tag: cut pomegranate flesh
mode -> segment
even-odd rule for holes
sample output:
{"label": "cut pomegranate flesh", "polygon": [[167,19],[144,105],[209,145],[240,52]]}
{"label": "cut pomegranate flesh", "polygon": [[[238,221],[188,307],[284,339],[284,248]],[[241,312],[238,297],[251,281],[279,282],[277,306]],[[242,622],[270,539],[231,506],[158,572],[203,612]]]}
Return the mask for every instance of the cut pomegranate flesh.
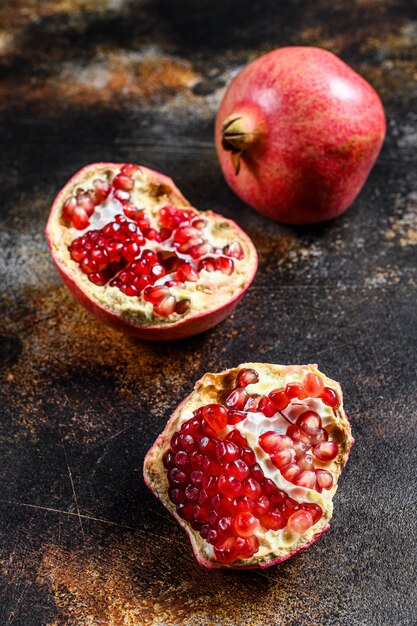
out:
{"label": "cut pomegranate flesh", "polygon": [[[103,318],[103,310],[107,308],[123,319],[127,310],[133,327],[135,315],[142,326],[162,325],[165,319],[170,326],[192,316],[211,315],[214,321],[210,324],[204,324],[201,319],[197,325],[199,332],[221,320],[235,305],[231,305],[248,287],[256,269],[256,252],[248,237],[232,222],[209,211],[201,214],[189,205],[169,179],[160,174],[132,164],[98,164],[84,168],[70,181],[58,196],[53,207],[47,229],[51,251],[66,283],[80,300],[91,309],[98,308],[97,314]],[[95,301],[91,307],[85,299]],[[194,330],[179,335],[195,334]],[[59,250],[64,244],[67,251]],[[80,291],[88,297],[80,297]]]}
{"label": "cut pomegranate flesh", "polygon": [[[175,514],[211,547],[209,566],[238,564],[251,566],[264,559],[263,546],[283,541],[278,533],[286,533],[299,538],[294,540],[302,542],[304,536],[313,538],[329,517],[328,504],[340,470],[346,459],[352,440],[348,423],[341,408],[340,388],[324,386],[321,374],[300,368],[304,376],[289,382],[283,389],[287,396],[286,405],[282,400],[282,391],[263,383],[262,364],[256,364],[259,368],[241,368],[234,371],[232,388],[226,372],[223,378],[228,382],[216,396],[217,403],[200,404],[174,429],[166,428],[165,445],[159,452],[167,482],[168,507],[174,507]],[[257,410],[244,408],[243,395],[247,404],[252,395],[257,397]],[[149,485],[148,469],[152,464],[152,449],[145,460],[145,478]],[[328,407],[329,388],[337,399],[332,401],[339,409]],[[278,398],[280,407],[285,404],[284,409],[270,409],[271,399]],[[294,368],[287,368],[290,378]],[[332,436],[338,432],[338,443]]]}

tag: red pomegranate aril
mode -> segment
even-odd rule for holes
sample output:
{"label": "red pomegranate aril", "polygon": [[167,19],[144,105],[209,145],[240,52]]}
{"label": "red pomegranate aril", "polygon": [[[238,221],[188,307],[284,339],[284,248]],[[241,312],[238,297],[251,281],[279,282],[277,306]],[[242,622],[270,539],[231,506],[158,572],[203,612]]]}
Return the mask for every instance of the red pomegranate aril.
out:
{"label": "red pomegranate aril", "polygon": [[220,441],[216,447],[216,456],[219,461],[227,462],[237,460],[241,455],[241,451],[233,442],[229,441]]}
{"label": "red pomegranate aril", "polygon": [[167,298],[171,296],[169,289],[165,287],[161,286],[155,287],[150,287],[146,289],[143,295],[144,299],[154,305],[157,304]]}
{"label": "red pomegranate aril", "polygon": [[219,477],[218,484],[218,488],[221,493],[227,497],[232,499],[237,497],[241,494],[242,490],[242,485],[241,481],[232,475],[223,474]]}
{"label": "red pomegranate aril", "polygon": [[228,414],[226,409],[222,406],[218,404],[209,404],[204,407],[203,412],[203,416],[205,420],[209,425],[216,432],[220,432],[226,427],[227,423],[227,418]]}
{"label": "red pomegranate aril", "polygon": [[191,472],[191,477],[190,475],[191,482],[194,486],[199,488],[202,486],[203,478],[203,472],[199,470],[195,470]]}
{"label": "red pomegranate aril", "polygon": [[236,387],[245,387],[251,384],[256,384],[259,380],[259,374],[253,369],[246,368],[239,371],[236,380]]}
{"label": "red pomegranate aril", "polygon": [[254,532],[257,528],[259,523],[257,518],[249,512],[242,512],[237,515],[234,520],[234,529],[238,535],[244,538],[250,537]]}
{"label": "red pomegranate aril", "polygon": [[132,190],[134,186],[134,182],[131,177],[123,174],[119,174],[113,179],[112,183],[115,188],[116,189],[124,191],[130,191]]}
{"label": "red pomegranate aril", "polygon": [[181,443],[182,447],[185,451],[189,452],[193,451],[195,444],[195,443],[194,439],[191,434],[182,434],[181,437]]}
{"label": "red pomegranate aril", "polygon": [[260,524],[267,530],[279,530],[285,528],[286,524],[286,521],[284,517],[281,512],[277,510],[273,510],[266,513],[260,518]]}
{"label": "red pomegranate aril", "polygon": [[315,457],[321,461],[325,462],[329,462],[333,460],[337,457],[339,450],[338,444],[335,442],[326,441],[328,442],[323,442],[317,445],[313,449],[313,453]]}
{"label": "red pomegranate aril", "polygon": [[251,499],[256,501],[260,497],[262,492],[260,484],[253,478],[249,477],[242,484],[242,495],[245,495]]}
{"label": "red pomegranate aril", "polygon": [[301,508],[308,511],[312,516],[314,525],[317,522],[321,519],[323,512],[320,506],[316,504],[308,503],[307,504],[303,504],[302,503]]}
{"label": "red pomegranate aril", "polygon": [[244,448],[242,451],[242,459],[249,467],[253,465],[256,461],[256,457],[252,449],[248,448]]}
{"label": "red pomegranate aril", "polygon": [[251,511],[253,510],[255,506],[255,502],[246,496],[240,496],[234,500],[234,509],[236,513],[237,514],[242,512],[246,512]]}
{"label": "red pomegranate aril", "polygon": [[172,437],[170,443],[172,451],[175,453],[181,450],[182,449],[181,436],[179,433],[175,433]]}
{"label": "red pomegranate aril", "polygon": [[244,544],[239,546],[239,558],[249,558],[259,550],[259,540],[254,534],[244,540]]}
{"label": "red pomegranate aril", "polygon": [[299,467],[296,464],[292,463],[287,465],[281,469],[281,473],[284,478],[290,482],[294,482],[294,481],[301,471]]}
{"label": "red pomegranate aril", "polygon": [[276,491],[270,496],[270,500],[271,506],[279,507],[280,506],[286,502],[287,498],[287,494],[283,491],[276,489]]}
{"label": "red pomegranate aril", "polygon": [[219,563],[230,563],[236,560],[238,553],[238,549],[235,537],[229,537],[215,544],[214,549],[214,553],[216,558]]}
{"label": "red pomegranate aril", "polygon": [[264,494],[269,497],[276,493],[278,489],[276,485],[272,480],[268,478],[264,478],[264,479],[261,483],[261,488]]}
{"label": "red pomegranate aril", "polygon": [[225,274],[230,275],[233,273],[234,269],[234,263],[232,259],[227,257],[217,257],[215,260],[215,269],[220,271]]}
{"label": "red pomegranate aril", "polygon": [[244,420],[247,416],[245,412],[229,409],[228,412],[227,419],[227,423],[230,425],[234,425]]}
{"label": "red pomegranate aril", "polygon": [[198,522],[202,523],[206,522],[211,506],[209,502],[208,501],[206,502],[200,506],[201,505],[196,505],[194,506],[193,515],[194,519]]}
{"label": "red pomegranate aril", "polygon": [[217,531],[213,529],[210,529],[207,534],[207,536],[206,538],[207,542],[213,545],[217,543],[219,537]]}
{"label": "red pomegranate aril", "polygon": [[230,462],[226,463],[225,468],[225,472],[233,476],[241,481],[248,477],[249,473],[249,468],[245,462],[241,459],[237,459]]}
{"label": "red pomegranate aril", "polygon": [[269,454],[272,454],[292,447],[293,443],[292,439],[289,436],[281,435],[274,431],[266,431],[260,435],[259,440],[259,444],[263,450]]}
{"label": "red pomegranate aril", "polygon": [[281,508],[283,516],[287,520],[292,514],[300,509],[300,506],[298,502],[293,499],[288,497],[285,501]]}
{"label": "red pomegranate aril", "polygon": [[200,529],[200,534],[203,539],[207,539],[207,536],[210,529],[210,524],[206,523],[208,524],[203,524]]}
{"label": "red pomegranate aril", "polygon": [[197,500],[199,493],[199,491],[197,487],[191,484],[190,484],[188,485],[187,485],[184,491],[184,494],[187,500],[193,501]]}
{"label": "red pomegranate aril", "polygon": [[219,520],[217,524],[217,529],[219,534],[224,537],[225,536],[230,536],[234,534],[233,521],[233,517],[229,516],[224,516],[219,518]]}
{"label": "red pomegranate aril", "polygon": [[183,450],[181,450],[175,454],[175,463],[177,467],[184,471],[185,469],[189,468],[190,463],[189,454]]}
{"label": "red pomegranate aril", "polygon": [[198,279],[198,274],[194,268],[188,263],[184,263],[179,266],[175,276],[179,280],[185,282],[196,282]]}
{"label": "red pomegranate aril", "polygon": [[307,397],[314,398],[319,397],[323,390],[324,386],[322,379],[317,375],[312,373],[308,373],[305,377],[303,383],[305,392]]}
{"label": "red pomegranate aril", "polygon": [[247,446],[247,442],[246,440],[239,431],[238,429],[233,429],[226,435],[226,439],[232,441],[237,445],[241,447],[243,447]]}
{"label": "red pomegranate aril", "polygon": [[138,165],[134,164],[125,164],[121,169],[121,173],[127,176],[131,176],[140,171],[140,167]]}
{"label": "red pomegranate aril", "polygon": [[214,459],[206,458],[204,462],[203,469],[204,473],[213,476],[219,476],[221,475],[223,471],[223,467],[218,461]]}
{"label": "red pomegranate aril", "polygon": [[310,437],[310,440],[312,444],[319,444],[327,441],[328,439],[328,434],[326,430],[322,428],[319,431],[316,435]]}
{"label": "red pomegranate aril", "polygon": [[175,310],[176,300],[174,296],[170,295],[154,305],[153,309],[154,313],[162,317],[166,317],[172,314]]}
{"label": "red pomegranate aril", "polygon": [[314,469],[313,459],[311,455],[312,454],[306,454],[297,459],[297,464],[300,468],[302,470],[310,470]]}
{"label": "red pomegranate aril", "polygon": [[224,247],[223,251],[225,255],[225,256],[234,258],[239,259],[239,260],[244,258],[244,253],[243,249],[241,245],[238,241],[235,241],[230,244]]}
{"label": "red pomegranate aril", "polygon": [[[304,456],[307,451],[309,448],[305,443],[298,439],[294,439],[296,440],[293,443],[293,448],[295,452],[297,460],[303,456]],[[296,427],[295,427],[298,433],[301,431]]]}
{"label": "red pomegranate aril", "polygon": [[214,259],[203,259],[198,265],[198,272],[205,270],[208,272],[214,272],[216,268],[215,267],[215,263]]}
{"label": "red pomegranate aril", "polygon": [[208,436],[203,436],[198,442],[198,447],[201,453],[202,453],[208,457],[209,456],[213,457],[215,456],[216,448],[216,441],[212,439],[212,438]]}
{"label": "red pomegranate aril", "polygon": [[180,315],[184,314],[190,309],[191,303],[190,299],[183,299],[179,301],[178,301],[175,307],[175,312]]}
{"label": "red pomegranate aril", "polygon": [[260,482],[264,479],[264,475],[262,470],[259,464],[255,462],[250,468],[250,473],[251,477]]}
{"label": "red pomegranate aril", "polygon": [[215,496],[218,492],[218,478],[215,476],[204,475],[203,480],[203,487],[208,496]]}
{"label": "red pomegranate aril", "polygon": [[180,503],[185,501],[185,495],[183,491],[177,488],[171,488],[171,486],[168,490],[168,494],[170,498],[171,501],[175,504],[180,504]]}
{"label": "red pomegranate aril", "polygon": [[311,444],[311,437],[308,435],[295,424],[291,424],[287,429],[286,433],[290,438],[294,440],[294,442],[300,441],[306,445],[306,450]]}
{"label": "red pomegranate aril", "polygon": [[270,505],[270,501],[266,495],[261,495],[255,503],[254,510],[254,512],[258,518],[264,515],[268,510]]}
{"label": "red pomegranate aril", "polygon": [[264,397],[262,397],[260,401],[258,406],[258,410],[263,413],[266,417],[273,417],[276,413],[277,411],[274,405],[268,398]]}
{"label": "red pomegranate aril", "polygon": [[184,485],[187,481],[187,475],[182,471],[176,467],[175,467],[169,471],[169,482],[173,485],[179,486]]}
{"label": "red pomegranate aril", "polygon": [[294,481],[296,485],[311,489],[315,488],[316,482],[316,475],[314,471],[309,470],[305,470],[296,476]]}
{"label": "red pomegranate aril", "polygon": [[170,469],[174,467],[175,465],[175,456],[171,450],[168,450],[165,454],[163,458],[163,461],[165,468]]}
{"label": "red pomegranate aril", "polygon": [[288,405],[290,400],[287,395],[284,388],[280,388],[274,390],[269,393],[269,398],[274,406],[277,410],[281,410],[285,409]]}
{"label": "red pomegranate aril", "polygon": [[295,454],[292,448],[287,448],[275,453],[271,454],[271,460],[274,465],[279,469],[281,469],[295,461]]}
{"label": "red pomegranate aril", "polygon": [[191,468],[195,470],[199,469],[203,467],[204,461],[204,456],[201,452],[195,451],[193,453],[192,451],[190,458],[190,462]]}
{"label": "red pomegranate aril", "polygon": [[191,226],[200,230],[203,230],[208,224],[207,219],[197,218],[191,221]]}
{"label": "red pomegranate aril", "polygon": [[333,477],[331,473],[326,470],[324,470],[318,469],[317,471],[316,469],[317,484],[320,489],[326,489],[326,490],[330,489],[333,485]]}
{"label": "red pomegranate aril", "polygon": [[313,411],[306,411],[301,414],[297,421],[297,425],[308,435],[316,436],[322,427],[320,415]]}
{"label": "red pomegranate aril", "polygon": [[313,518],[310,512],[305,510],[299,510],[291,515],[288,520],[287,524],[290,531],[294,533],[301,534],[307,531],[313,524]]}
{"label": "red pomegranate aril", "polygon": [[255,395],[253,394],[249,396],[245,404],[244,409],[245,412],[257,412],[259,404],[262,398],[261,394],[257,394]]}
{"label": "red pomegranate aril", "polygon": [[285,388],[285,392],[286,394],[289,399],[293,399],[298,398],[296,399],[302,400],[306,398],[306,394],[304,388],[304,386],[300,383],[288,383]]}
{"label": "red pomegranate aril", "polygon": [[233,408],[239,410],[243,409],[245,405],[248,395],[244,388],[236,388],[227,398],[225,403],[228,408]]}
{"label": "red pomegranate aril", "polygon": [[90,223],[89,218],[85,210],[81,208],[77,205],[74,210],[72,216],[72,224],[75,229],[80,230],[84,230]]}
{"label": "red pomegranate aril", "polygon": [[337,394],[332,388],[328,387],[324,387],[324,388],[320,396],[321,399],[323,403],[332,408],[337,408],[339,404],[339,399]]}

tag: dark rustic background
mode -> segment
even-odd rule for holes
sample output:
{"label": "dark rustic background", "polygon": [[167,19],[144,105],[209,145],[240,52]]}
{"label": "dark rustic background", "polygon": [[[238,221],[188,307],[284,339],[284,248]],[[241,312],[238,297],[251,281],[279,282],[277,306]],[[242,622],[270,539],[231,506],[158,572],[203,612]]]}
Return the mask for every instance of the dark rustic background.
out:
{"label": "dark rustic background", "polygon": [[[417,8],[411,0],[323,0],[279,2],[275,0],[86,0],[2,0],[0,5],[1,213],[0,252],[0,441],[1,625],[186,625],[319,625],[396,626],[417,623],[415,585],[416,379],[415,372],[416,322]],[[172,410],[204,372],[232,366],[247,360],[289,363],[318,362],[323,371],[342,381],[356,442],[336,497],[332,530],[311,549],[278,566],[259,572],[204,571],[194,562],[186,537],[142,483],[142,458]],[[63,287],[47,251],[43,230],[53,197],[70,175],[85,164],[102,159],[141,163],[171,175],[194,205],[215,209],[234,219],[251,235],[259,251],[260,268],[255,282],[233,316],[213,330],[193,339],[160,346],[121,336],[88,316]],[[338,54],[377,88],[387,109],[388,135],[380,158],[355,205],[341,219],[315,227],[289,229],[260,217],[232,195],[219,172],[212,140],[214,115],[226,84],[244,64],[266,51],[285,44],[320,45]]]}

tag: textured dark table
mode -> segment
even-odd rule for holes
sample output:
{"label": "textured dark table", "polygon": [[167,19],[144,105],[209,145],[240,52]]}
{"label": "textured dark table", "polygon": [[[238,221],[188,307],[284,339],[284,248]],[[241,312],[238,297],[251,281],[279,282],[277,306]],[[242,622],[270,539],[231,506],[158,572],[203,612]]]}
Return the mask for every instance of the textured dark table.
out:
{"label": "textured dark table", "polygon": [[[417,623],[415,573],[416,514],[414,506],[416,477],[416,318],[417,12],[412,2],[364,0],[307,2],[182,0],[116,1],[3,0],[0,7],[1,210],[0,255],[0,457],[1,625],[235,625],[318,625],[397,626]],[[186,537],[142,484],[142,459],[172,410],[205,371],[225,368],[248,360],[291,363],[318,362],[323,370],[343,383],[356,442],[336,498],[332,529],[313,548],[278,566],[261,572],[206,572],[195,563]],[[195,205],[214,209],[238,221],[254,240],[261,258],[257,279],[233,316],[209,333],[176,344],[155,345],[124,338],[91,318],[64,289],[46,250],[44,227],[51,201],[66,179],[84,164],[101,159],[142,163],[171,175]],[[263,219],[233,196],[220,175],[212,143],[213,118],[225,84],[249,59],[286,43],[320,45],[337,53],[373,84],[383,97],[388,119],[388,137],[379,160],[357,202],[340,220],[312,228],[290,229]]]}

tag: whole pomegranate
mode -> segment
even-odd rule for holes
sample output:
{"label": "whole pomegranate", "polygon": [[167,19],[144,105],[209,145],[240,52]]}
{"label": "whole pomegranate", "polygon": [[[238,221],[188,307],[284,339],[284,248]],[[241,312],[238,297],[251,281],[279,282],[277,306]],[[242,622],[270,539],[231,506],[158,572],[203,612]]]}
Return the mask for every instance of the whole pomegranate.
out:
{"label": "whole pomegranate", "polygon": [[208,373],[195,385],[194,390],[177,408],[146,457],[144,464],[144,478],[146,483],[187,532],[197,559],[204,567],[263,568],[284,560],[308,546],[328,530],[333,508],[332,499],[336,491],[338,478],[348,458],[353,441],[350,426],[343,408],[341,386],[317,370],[315,365],[289,366],[255,363],[247,363],[218,374]]}
{"label": "whole pomegranate", "polygon": [[104,321],[116,328],[144,339],[169,340],[190,336],[212,327],[225,318],[235,307],[252,281],[257,270],[257,253],[249,237],[233,222],[211,211],[201,213],[190,206],[170,178],[149,169],[132,164],[96,163],[83,168],[65,186],[55,199],[47,225],[47,236],[52,256],[65,283],[82,304]]}
{"label": "whole pomegranate", "polygon": [[244,201],[264,215],[288,224],[305,224],[323,221],[339,215],[349,207],[361,189],[379,153],[384,139],[386,126],[383,106],[375,90],[360,76],[336,56],[325,50],[312,47],[285,47],[260,57],[242,70],[235,78],[227,89],[216,118],[215,138],[218,155],[223,173],[232,190]]}

